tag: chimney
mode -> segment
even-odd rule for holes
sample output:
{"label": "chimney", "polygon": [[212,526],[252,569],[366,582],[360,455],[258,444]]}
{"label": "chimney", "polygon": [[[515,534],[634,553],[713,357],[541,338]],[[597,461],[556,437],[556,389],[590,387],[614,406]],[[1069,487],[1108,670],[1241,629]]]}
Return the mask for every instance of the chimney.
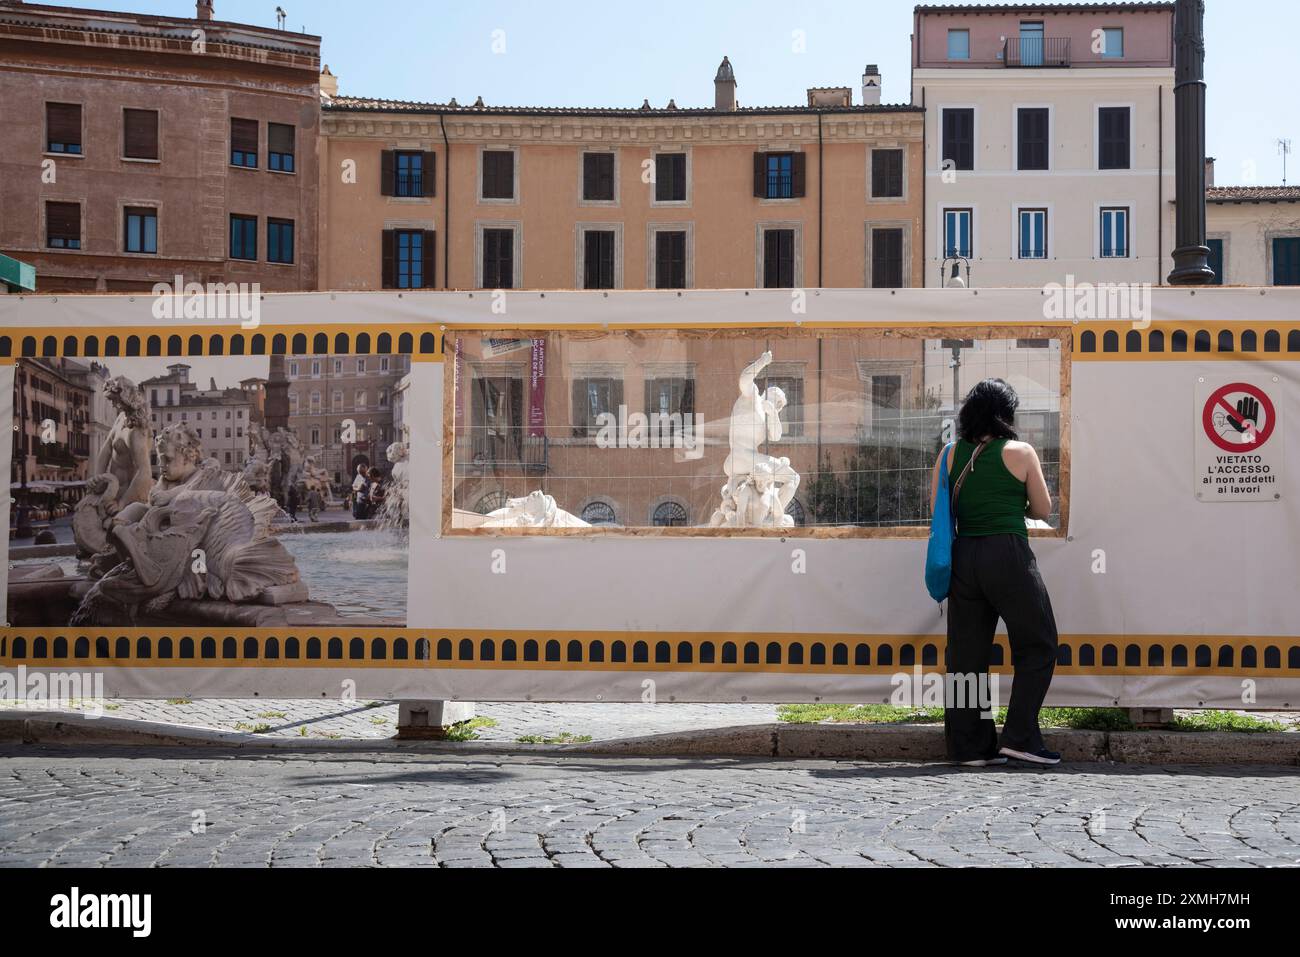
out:
{"label": "chimney", "polygon": [[203,21],[210,21],[214,18],[213,0],[197,0],[196,9],[196,19]]}
{"label": "chimney", "polygon": [[730,112],[737,109],[736,92],[737,84],[732,66],[725,55],[715,78],[715,109],[719,111]]}
{"label": "chimney", "polygon": [[862,93],[863,105],[879,105],[881,101],[881,77],[877,65],[871,64],[866,66],[862,80]]}
{"label": "chimney", "polygon": [[852,107],[852,92],[850,88],[811,88],[807,90],[808,106],[813,108],[824,107],[834,108],[839,107]]}
{"label": "chimney", "polygon": [[1215,157],[1207,157],[1205,163],[1205,168],[1206,184],[1207,188],[1215,186]]}
{"label": "chimney", "polygon": [[329,65],[325,65],[320,74],[320,92],[323,97],[330,99],[336,98],[338,94],[339,84],[337,77],[332,74],[328,66]]}

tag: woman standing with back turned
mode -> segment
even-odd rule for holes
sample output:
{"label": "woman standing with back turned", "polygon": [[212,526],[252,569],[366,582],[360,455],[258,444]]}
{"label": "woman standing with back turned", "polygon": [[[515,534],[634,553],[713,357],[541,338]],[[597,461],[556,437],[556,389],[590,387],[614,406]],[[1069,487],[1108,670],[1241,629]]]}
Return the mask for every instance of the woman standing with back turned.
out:
{"label": "woman standing with back turned", "polygon": [[989,379],[976,386],[968,395],[959,415],[959,441],[934,465],[932,503],[938,494],[939,468],[948,468],[950,489],[965,475],[952,506],[958,531],[953,547],[948,619],[948,673],[957,676],[956,687],[971,688],[971,679],[986,684],[995,632],[999,618],[1006,622],[1015,678],[1000,743],[992,716],[984,717],[979,701],[949,702],[944,716],[948,758],[969,767],[1004,763],[1010,758],[1042,765],[1058,765],[1061,756],[1046,749],[1037,719],[1051,682],[1057,658],[1057,631],[1050,600],[1030,546],[1025,518],[1046,521],[1053,508],[1038,455],[1032,446],[1019,440],[1013,424],[1019,400],[1013,388],[1001,379]]}

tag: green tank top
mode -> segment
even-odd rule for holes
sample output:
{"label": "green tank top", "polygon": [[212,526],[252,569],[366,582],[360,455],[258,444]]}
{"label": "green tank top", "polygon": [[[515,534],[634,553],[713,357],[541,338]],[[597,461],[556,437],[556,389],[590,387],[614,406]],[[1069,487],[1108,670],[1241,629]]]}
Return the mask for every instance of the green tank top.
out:
{"label": "green tank top", "polygon": [[[1016,534],[1028,538],[1026,515],[1028,504],[1027,485],[1010,473],[1003,462],[1002,455],[1007,439],[991,441],[980,455],[964,484],[956,505],[957,528],[959,537],[983,537],[1002,534]],[[957,443],[950,472],[950,489],[954,487],[964,468],[978,446],[962,440]]]}

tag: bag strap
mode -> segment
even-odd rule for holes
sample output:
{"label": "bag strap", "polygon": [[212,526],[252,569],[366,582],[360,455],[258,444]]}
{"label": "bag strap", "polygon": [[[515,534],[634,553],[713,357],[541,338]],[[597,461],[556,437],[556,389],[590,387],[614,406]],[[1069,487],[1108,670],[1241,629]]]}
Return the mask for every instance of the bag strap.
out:
{"label": "bag strap", "polygon": [[975,451],[966,465],[953,488],[952,495],[952,503],[954,515],[956,503],[965,482],[968,476],[973,470],[977,459],[990,442],[985,441]]}

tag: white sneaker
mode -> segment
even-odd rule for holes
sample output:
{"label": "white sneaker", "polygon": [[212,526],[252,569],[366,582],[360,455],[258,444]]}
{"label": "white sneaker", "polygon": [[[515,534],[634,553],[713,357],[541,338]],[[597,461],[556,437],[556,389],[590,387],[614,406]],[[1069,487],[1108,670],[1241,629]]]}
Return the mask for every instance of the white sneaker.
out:
{"label": "white sneaker", "polygon": [[1054,766],[1059,764],[1061,760],[1060,754],[1050,751],[1045,748],[1035,752],[1024,752],[1004,747],[999,750],[1001,755],[1021,761],[1044,766]]}

